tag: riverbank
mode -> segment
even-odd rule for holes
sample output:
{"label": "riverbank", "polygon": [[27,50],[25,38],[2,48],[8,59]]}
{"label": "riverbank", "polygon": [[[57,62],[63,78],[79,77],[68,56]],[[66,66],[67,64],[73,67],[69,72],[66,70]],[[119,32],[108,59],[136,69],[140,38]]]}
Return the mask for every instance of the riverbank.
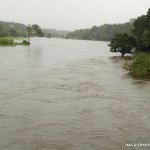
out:
{"label": "riverbank", "polygon": [[124,68],[130,71],[130,72],[134,77],[141,78],[150,78],[150,54],[148,53],[139,53],[137,54],[133,57],[129,57],[125,58],[125,61]]}
{"label": "riverbank", "polygon": [[26,46],[24,45],[30,45],[30,43],[24,38],[8,37],[0,37],[0,46],[11,46],[22,45]]}

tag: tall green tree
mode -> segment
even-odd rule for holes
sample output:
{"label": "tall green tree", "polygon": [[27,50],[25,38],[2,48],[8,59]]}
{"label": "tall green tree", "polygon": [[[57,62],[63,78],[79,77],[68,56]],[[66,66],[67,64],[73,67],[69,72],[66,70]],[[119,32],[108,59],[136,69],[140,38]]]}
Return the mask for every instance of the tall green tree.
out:
{"label": "tall green tree", "polygon": [[146,15],[143,15],[137,18],[134,23],[134,28],[133,33],[136,38],[136,45],[137,49],[143,50],[150,51],[150,9],[149,9]]}
{"label": "tall green tree", "polygon": [[43,34],[42,30],[39,25],[36,24],[32,25],[29,24],[26,29],[27,29],[28,35],[28,41],[30,44],[30,39],[31,35],[34,36],[41,36],[39,37],[43,36]]}
{"label": "tall green tree", "polygon": [[35,31],[35,34],[41,37],[42,35],[43,37],[43,33],[42,30],[39,25],[35,24],[33,26],[32,24],[32,29],[34,33]]}
{"label": "tall green tree", "polygon": [[110,47],[110,52],[117,52],[121,53],[121,54],[123,58],[125,54],[128,53],[128,54],[132,53],[132,51],[135,47],[135,39],[131,36],[125,33],[126,34],[117,34],[115,37],[115,39],[114,37],[109,45]]}

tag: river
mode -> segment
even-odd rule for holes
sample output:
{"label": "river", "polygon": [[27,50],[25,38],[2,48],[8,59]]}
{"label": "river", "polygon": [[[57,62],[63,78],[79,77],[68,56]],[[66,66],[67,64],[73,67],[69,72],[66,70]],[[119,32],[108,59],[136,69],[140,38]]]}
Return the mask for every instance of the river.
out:
{"label": "river", "polygon": [[[91,41],[39,38],[31,38],[31,46],[0,47],[0,150],[122,150],[136,150],[140,147],[128,147],[124,144],[150,143],[150,81],[138,79],[134,79],[123,67],[123,61],[118,54],[113,54],[109,52],[108,42]],[[143,150],[148,150],[150,147],[144,147]]]}

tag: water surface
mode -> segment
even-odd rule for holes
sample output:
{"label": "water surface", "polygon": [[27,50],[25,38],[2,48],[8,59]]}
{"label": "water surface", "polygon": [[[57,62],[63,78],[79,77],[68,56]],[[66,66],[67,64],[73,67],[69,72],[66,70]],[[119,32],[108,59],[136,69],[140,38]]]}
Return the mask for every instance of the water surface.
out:
{"label": "water surface", "polygon": [[[31,39],[32,45],[28,47],[19,46],[13,47],[0,47],[0,150],[121,150],[138,149],[138,147],[125,147],[124,145],[128,143],[150,143],[150,82],[148,81],[134,79],[129,75],[127,71],[122,68],[123,61],[120,57],[116,57],[109,52],[108,42],[57,39],[37,38]],[[144,150],[148,150],[150,148],[145,146]]]}

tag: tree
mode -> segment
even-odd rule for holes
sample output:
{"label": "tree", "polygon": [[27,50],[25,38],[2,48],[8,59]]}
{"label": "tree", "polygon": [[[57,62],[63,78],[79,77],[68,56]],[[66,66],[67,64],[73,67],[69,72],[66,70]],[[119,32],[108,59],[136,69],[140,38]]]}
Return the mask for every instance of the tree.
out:
{"label": "tree", "polygon": [[41,37],[42,35],[43,37],[43,33],[39,25],[35,24],[33,26],[32,24],[32,29],[35,34]]}
{"label": "tree", "polygon": [[30,38],[32,30],[32,26],[29,24],[26,29],[27,29],[28,35],[28,41],[30,44]]}
{"label": "tree", "polygon": [[[142,41],[144,47],[148,48],[150,48],[150,29],[149,31],[148,29],[144,31]],[[150,50],[150,49],[149,49],[149,50]]]}
{"label": "tree", "polygon": [[76,30],[72,32],[69,32],[66,37],[67,38],[77,39],[92,40],[106,41],[110,41],[114,38],[116,34],[126,33],[130,35],[132,35],[132,31],[134,27],[132,23],[128,22],[127,23],[121,24],[106,24],[99,26],[93,26],[92,28],[88,29],[84,29]]}
{"label": "tree", "polygon": [[43,36],[42,30],[41,30],[40,26],[39,26],[36,24],[32,25],[28,25],[26,29],[27,29],[28,35],[28,41],[30,44],[30,39],[31,35],[36,35],[41,37],[42,36]]}
{"label": "tree", "polygon": [[12,27],[9,31],[10,36],[15,37],[17,36],[17,31],[13,28]]}
{"label": "tree", "polygon": [[134,23],[134,27],[133,34],[134,34],[136,38],[137,48],[138,49],[145,51],[150,51],[150,9],[149,9],[146,15],[143,15],[137,18]]}
{"label": "tree", "polygon": [[123,58],[126,53],[127,53],[131,54],[129,53],[132,53],[133,48],[135,48],[135,39],[131,36],[125,33],[123,34],[118,34],[114,37],[109,45],[110,47],[110,52],[120,52],[122,55]]}

